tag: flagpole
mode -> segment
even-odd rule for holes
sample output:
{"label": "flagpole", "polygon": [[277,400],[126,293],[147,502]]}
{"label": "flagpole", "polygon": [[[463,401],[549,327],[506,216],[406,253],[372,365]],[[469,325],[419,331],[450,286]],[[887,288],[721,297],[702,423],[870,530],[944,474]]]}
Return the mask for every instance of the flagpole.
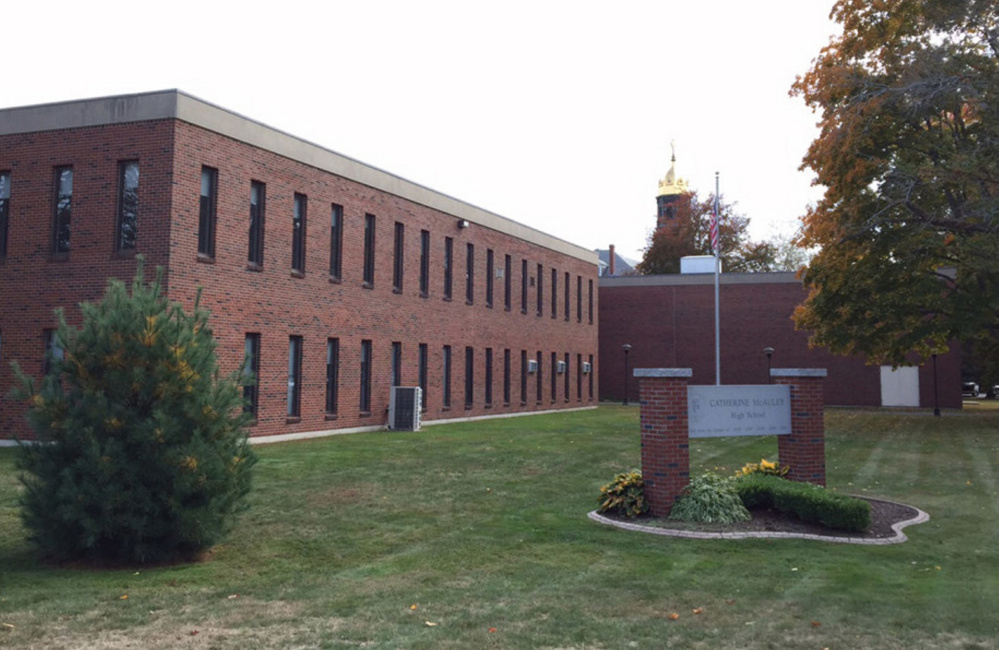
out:
{"label": "flagpole", "polygon": [[716,365],[715,369],[716,379],[716,385],[721,385],[720,376],[720,312],[719,308],[720,300],[720,257],[719,253],[720,245],[719,202],[719,172],[716,171],[716,186],[713,221],[712,246],[715,259],[714,293],[715,309],[715,355]]}

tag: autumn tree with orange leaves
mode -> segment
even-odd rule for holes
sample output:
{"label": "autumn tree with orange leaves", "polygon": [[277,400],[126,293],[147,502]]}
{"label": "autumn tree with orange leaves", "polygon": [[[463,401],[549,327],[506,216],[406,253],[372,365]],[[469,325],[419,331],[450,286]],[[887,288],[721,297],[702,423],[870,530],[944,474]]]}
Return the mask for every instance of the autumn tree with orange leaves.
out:
{"label": "autumn tree with orange leaves", "polygon": [[804,217],[802,244],[820,249],[802,276],[811,293],[794,315],[798,328],[814,331],[812,342],[838,353],[863,353],[876,362],[900,364],[946,350],[949,340],[975,341],[978,355],[997,361],[999,330],[999,10],[994,0],[839,0],[832,10],[832,18],[842,26],[842,34],[833,38],[791,89],[820,115],[820,132],[804,158],[803,167],[814,171],[826,194]]}

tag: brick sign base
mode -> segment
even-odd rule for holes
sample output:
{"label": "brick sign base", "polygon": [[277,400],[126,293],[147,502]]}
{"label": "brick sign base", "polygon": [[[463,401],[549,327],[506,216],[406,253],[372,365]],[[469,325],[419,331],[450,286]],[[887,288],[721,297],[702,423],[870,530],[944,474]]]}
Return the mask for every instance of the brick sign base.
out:
{"label": "brick sign base", "polygon": [[[642,473],[651,515],[666,517],[690,480],[690,466],[687,405],[687,387],[692,374],[691,369],[675,368],[637,369],[633,372],[639,380],[641,412]],[[790,385],[792,434],[778,436],[778,461],[790,466],[789,479],[825,485],[824,412],[823,384],[827,372],[823,369],[772,369],[771,374],[776,383]]]}

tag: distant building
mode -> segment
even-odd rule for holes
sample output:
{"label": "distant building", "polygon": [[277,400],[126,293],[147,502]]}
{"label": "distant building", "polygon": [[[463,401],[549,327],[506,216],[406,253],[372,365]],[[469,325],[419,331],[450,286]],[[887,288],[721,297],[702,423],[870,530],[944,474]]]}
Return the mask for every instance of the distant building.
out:
{"label": "distant building", "polygon": [[598,256],[599,274],[602,277],[612,277],[634,275],[636,272],[631,263],[615,252],[615,247],[612,243],[608,249],[595,249]]}

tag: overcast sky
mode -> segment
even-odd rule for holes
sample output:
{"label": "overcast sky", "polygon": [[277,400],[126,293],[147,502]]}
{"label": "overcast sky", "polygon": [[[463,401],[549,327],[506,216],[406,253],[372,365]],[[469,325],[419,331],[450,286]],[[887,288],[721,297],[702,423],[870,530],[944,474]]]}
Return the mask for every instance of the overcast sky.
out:
{"label": "overcast sky", "polygon": [[668,170],[671,140],[676,142],[677,171],[703,198],[714,191],[714,171],[720,172],[722,197],[752,220],[751,234],[758,239],[793,231],[806,205],[821,196],[808,173],[796,171],[815,132],[817,117],[787,91],[837,29],[827,18],[834,0],[672,0],[619,2],[386,0],[243,2],[120,2],[7,2],[3,11],[5,60],[0,105],[5,107],[174,88],[374,166],[593,250],[614,243],[622,254],[638,259],[654,221],[657,182]]}

